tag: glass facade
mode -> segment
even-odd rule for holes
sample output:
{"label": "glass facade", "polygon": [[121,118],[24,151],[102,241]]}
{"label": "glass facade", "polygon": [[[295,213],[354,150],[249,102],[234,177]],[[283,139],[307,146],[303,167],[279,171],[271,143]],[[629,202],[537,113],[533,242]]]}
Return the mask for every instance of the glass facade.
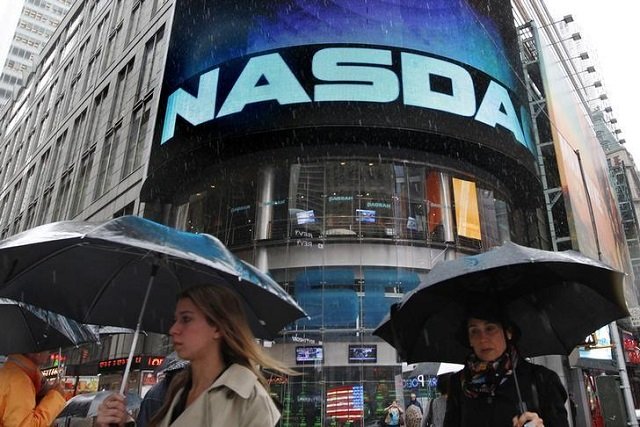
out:
{"label": "glass facade", "polygon": [[[338,240],[345,241],[397,241],[424,246],[450,243],[462,250],[476,251],[497,245],[504,241],[517,240],[507,197],[488,181],[483,182],[466,174],[431,166],[405,162],[358,159],[331,160],[325,159],[293,164],[287,163],[258,167],[254,164],[245,166],[218,167],[207,182],[199,182],[200,190],[189,195],[189,201],[180,208],[181,215],[185,215],[188,231],[209,233],[218,237],[233,250],[267,241],[291,244],[291,240],[304,239],[313,242]],[[457,185],[463,189],[455,192]]]}
{"label": "glass facade", "polygon": [[[480,252],[509,240],[523,243],[527,213],[513,208],[509,196],[497,180],[469,171],[461,162],[458,169],[427,162],[349,156],[308,158],[303,162],[289,150],[266,153],[259,162],[247,157],[240,163],[223,163],[199,175],[182,194],[184,199],[176,204],[174,221],[191,231],[209,233],[218,237],[236,253],[271,274],[304,308],[309,316],[290,325],[265,351],[299,371],[300,375],[286,378],[267,374],[273,394],[283,405],[282,426],[375,425],[384,418],[384,408],[393,400],[401,401],[414,391],[424,403],[435,394],[434,376],[405,374],[394,348],[371,334],[389,311],[390,306],[416,287],[435,263],[464,254]],[[374,355],[367,359],[354,358],[355,345]]]}

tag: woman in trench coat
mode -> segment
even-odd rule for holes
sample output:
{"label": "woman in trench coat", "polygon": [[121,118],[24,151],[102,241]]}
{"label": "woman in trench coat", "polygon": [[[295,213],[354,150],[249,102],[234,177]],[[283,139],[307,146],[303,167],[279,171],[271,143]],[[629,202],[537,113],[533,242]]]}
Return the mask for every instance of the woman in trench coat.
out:
{"label": "woman in trench coat", "polygon": [[[252,334],[239,300],[233,292],[221,286],[193,286],[179,295],[175,315],[175,322],[169,331],[176,353],[183,359],[190,361],[190,366],[173,379],[163,406],[150,422],[149,426],[168,427],[215,426],[274,427],[280,418],[280,412],[268,392],[268,385],[257,366],[285,373],[294,373],[261,352]],[[122,396],[114,394],[108,397],[100,406],[96,423],[101,427],[111,423],[122,425],[128,418]]]}

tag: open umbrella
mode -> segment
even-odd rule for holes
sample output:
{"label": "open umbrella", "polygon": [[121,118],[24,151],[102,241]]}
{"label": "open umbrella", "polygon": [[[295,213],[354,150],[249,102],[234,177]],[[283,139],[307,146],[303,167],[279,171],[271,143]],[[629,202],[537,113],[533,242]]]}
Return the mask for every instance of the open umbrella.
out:
{"label": "open umbrella", "polygon": [[166,373],[167,372],[181,370],[189,365],[189,361],[186,360],[179,357],[175,351],[167,355],[162,363],[155,369],[155,373],[158,374]]}
{"label": "open umbrella", "polygon": [[28,304],[21,303],[8,299],[0,298],[0,325],[2,325],[2,332],[0,336],[0,354],[23,353],[34,353],[64,347],[74,346],[87,342],[97,342],[99,338],[91,328],[60,315]]}
{"label": "open umbrella", "polygon": [[[98,392],[86,393],[75,396],[69,400],[57,418],[57,420],[64,421],[69,418],[83,418],[88,419],[97,415],[98,407],[106,397],[112,394],[112,391],[100,391]],[[126,395],[126,405],[127,409],[130,413],[134,413],[138,411],[142,402],[142,398],[136,392],[128,392]]]}
{"label": "open umbrella", "polygon": [[[141,326],[146,331],[166,333],[173,320],[176,296],[181,291],[191,286],[201,284],[213,284],[230,288],[240,296],[254,334],[261,338],[271,338],[287,324],[306,314],[278,284],[265,274],[257,272],[232,254],[218,239],[209,235],[184,232],[135,216],[125,216],[102,222],[64,221],[45,225],[23,232],[0,242],[0,296],[26,302],[64,315],[85,323],[136,328],[132,346],[134,349]],[[124,372],[127,377],[129,363]]]}
{"label": "open umbrella", "polygon": [[390,313],[373,332],[395,347],[403,359],[410,363],[429,361],[463,363],[470,350],[460,339],[460,329],[470,305],[489,300],[502,306],[506,314],[522,332],[517,347],[523,357],[553,354],[568,354],[593,331],[606,324],[629,315],[624,299],[622,285],[623,273],[574,251],[555,252],[529,248],[510,243],[505,244],[482,254],[439,263],[428,273],[424,282],[392,307]]}

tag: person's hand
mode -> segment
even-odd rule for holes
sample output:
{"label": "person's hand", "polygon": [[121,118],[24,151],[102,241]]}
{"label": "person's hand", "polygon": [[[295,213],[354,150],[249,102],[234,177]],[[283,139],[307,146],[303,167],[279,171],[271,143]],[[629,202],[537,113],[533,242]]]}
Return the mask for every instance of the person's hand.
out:
{"label": "person's hand", "polygon": [[125,397],[121,394],[113,393],[105,398],[99,406],[97,411],[96,426],[107,426],[111,424],[123,425],[127,422],[133,420],[128,413],[126,407]]}
{"label": "person's hand", "polygon": [[54,390],[58,392],[63,398],[65,395],[65,391],[63,385],[60,381],[55,381],[49,386],[49,390]]}
{"label": "person's hand", "polygon": [[539,417],[537,413],[531,412],[525,412],[519,416],[515,416],[512,421],[513,423],[513,427],[544,427],[543,420]]}
{"label": "person's hand", "polygon": [[65,396],[65,392],[62,383],[58,380],[51,382],[45,382],[40,392],[40,397],[42,397],[48,393],[50,391],[54,390],[58,392],[63,397]]}

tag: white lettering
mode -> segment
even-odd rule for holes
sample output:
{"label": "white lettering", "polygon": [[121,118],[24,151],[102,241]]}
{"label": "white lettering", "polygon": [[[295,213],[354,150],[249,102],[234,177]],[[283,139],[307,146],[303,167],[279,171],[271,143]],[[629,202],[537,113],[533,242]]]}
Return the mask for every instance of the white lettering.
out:
{"label": "white lettering", "polygon": [[[268,101],[276,101],[281,105],[316,102],[354,101],[386,103],[395,101],[399,98],[400,88],[398,77],[393,70],[384,67],[392,65],[392,54],[390,50],[359,48],[324,48],[315,53],[312,62],[313,76],[324,82],[315,85],[313,102],[289,67],[277,52],[254,57],[249,60],[238,77],[216,116],[221,117],[241,112],[249,104]],[[442,111],[464,117],[473,117],[478,121],[492,127],[499,125],[512,132],[516,140],[532,150],[531,141],[526,137],[507,90],[496,82],[491,81],[477,111],[474,84],[471,74],[461,66],[439,59],[401,51],[402,97],[405,105]],[[168,97],[162,132],[161,145],[174,136],[176,121],[178,115],[194,126],[214,120],[219,72],[217,68],[200,75],[198,91],[196,97],[180,87]],[[437,77],[451,85],[446,92],[432,88],[432,77]],[[337,197],[333,201],[342,200]]]}
{"label": "white lettering", "polygon": [[[474,116],[476,104],[473,81],[469,73],[463,68],[457,65],[433,58],[407,53],[401,53],[404,104],[443,111],[463,116]],[[448,94],[432,91],[430,75],[439,76],[451,81],[452,94]]]}
{"label": "white lettering", "polygon": [[174,136],[177,115],[179,115],[194,126],[214,119],[216,94],[218,81],[219,69],[216,68],[200,76],[198,92],[196,98],[182,89],[178,89],[170,95],[167,101],[167,106],[161,140],[161,145]]}
{"label": "white lettering", "polygon": [[[297,103],[311,102],[311,100],[287,65],[279,54],[275,53],[251,58],[240,75],[218,113],[218,117],[240,112],[249,104],[263,101],[276,100],[282,105]],[[261,79],[266,79],[267,84],[259,85]]]}
{"label": "white lettering", "polygon": [[[354,84],[341,83],[337,84],[316,84],[314,96],[315,101],[351,101],[374,102],[392,102],[398,98],[400,91],[398,79],[395,73],[390,69],[372,66],[373,65],[392,65],[392,59],[391,52],[387,50],[356,48],[327,48],[319,51],[313,56],[312,69],[314,76],[321,80],[328,81],[359,82]],[[347,64],[365,64],[369,66],[345,65]]]}
{"label": "white lettering", "polygon": [[495,82],[491,81],[476,115],[475,119],[490,126],[494,127],[498,124],[504,127],[512,132],[517,140],[522,144],[526,146],[525,139],[513,106],[509,97],[507,90]]}

